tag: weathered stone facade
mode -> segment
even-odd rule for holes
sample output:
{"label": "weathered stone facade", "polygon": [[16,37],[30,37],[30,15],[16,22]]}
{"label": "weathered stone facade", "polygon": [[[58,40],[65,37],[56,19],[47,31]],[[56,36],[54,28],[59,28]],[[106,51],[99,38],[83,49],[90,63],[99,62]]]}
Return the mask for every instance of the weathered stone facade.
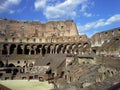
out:
{"label": "weathered stone facade", "polygon": [[[79,35],[75,24],[72,20],[60,21],[50,21],[46,23],[42,23],[37,21],[20,21],[14,20],[0,19],[0,78],[3,79],[32,79],[47,80],[52,83],[56,83],[58,88],[61,90],[70,90],[70,87],[72,88],[71,90],[79,90],[84,89],[86,90],[86,88],[94,85],[95,84],[100,83],[107,79],[112,77],[118,73],[119,73],[120,66],[119,68],[120,60],[120,28],[117,28],[110,30],[94,34],[90,39],[85,35]],[[100,87],[104,90],[106,89],[104,86],[104,88]],[[109,86],[108,84],[107,89]]]}

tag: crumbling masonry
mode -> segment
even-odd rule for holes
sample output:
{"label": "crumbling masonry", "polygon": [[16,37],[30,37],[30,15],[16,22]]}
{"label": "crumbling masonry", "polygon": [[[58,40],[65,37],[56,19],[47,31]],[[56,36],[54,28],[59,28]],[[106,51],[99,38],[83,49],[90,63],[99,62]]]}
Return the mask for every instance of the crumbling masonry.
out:
{"label": "crumbling masonry", "polygon": [[120,28],[116,28],[114,29],[96,33],[90,38],[89,38],[85,35],[79,35],[75,24],[72,20],[60,21],[50,21],[46,23],[42,23],[38,21],[21,21],[4,19],[0,19],[0,77],[2,80],[13,79],[37,79],[41,81],[46,80],[47,80],[51,83],[56,83],[56,88],[62,90],[95,90],[99,88],[101,90],[105,90],[118,83],[119,83],[120,80],[113,78],[119,77],[120,73],[119,68],[120,70]]}

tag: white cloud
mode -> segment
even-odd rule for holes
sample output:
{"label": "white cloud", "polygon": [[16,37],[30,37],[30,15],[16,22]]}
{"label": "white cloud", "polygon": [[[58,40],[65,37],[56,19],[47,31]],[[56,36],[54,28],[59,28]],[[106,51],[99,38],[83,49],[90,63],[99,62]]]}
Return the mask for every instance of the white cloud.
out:
{"label": "white cloud", "polygon": [[92,13],[90,13],[84,12],[83,15],[87,17],[91,17],[92,15]]}
{"label": "white cloud", "polygon": [[1,0],[0,3],[0,13],[4,12],[8,12],[7,11],[11,13],[14,13],[12,12],[14,11],[9,8],[14,5],[18,5],[21,1],[22,0]]}
{"label": "white cloud", "polygon": [[117,15],[114,15],[107,19],[100,19],[94,22],[91,22],[84,25],[80,25],[79,23],[78,28],[79,32],[83,32],[91,29],[94,29],[105,26],[112,24],[116,22],[120,22],[120,14],[115,14]]}
{"label": "white cloud", "polygon": [[46,0],[36,0],[34,4],[36,10],[45,8],[46,4]]}
{"label": "white cloud", "polygon": [[[56,1],[55,3],[55,0],[49,1],[51,0],[36,0],[34,4],[35,10],[41,10],[42,8],[44,15],[45,15],[47,19],[51,19],[66,18],[72,18],[77,17],[75,16],[79,14],[77,13],[80,13],[87,17],[93,16],[92,15],[91,13],[87,13],[86,10],[88,7],[88,0],[66,0],[62,2],[58,1],[60,2]],[[52,5],[51,2],[54,2]]]}

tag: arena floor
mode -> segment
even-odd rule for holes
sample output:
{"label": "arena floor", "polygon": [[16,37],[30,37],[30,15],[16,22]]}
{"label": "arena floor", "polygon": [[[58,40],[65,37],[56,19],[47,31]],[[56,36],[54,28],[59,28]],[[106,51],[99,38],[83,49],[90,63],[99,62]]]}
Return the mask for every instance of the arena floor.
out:
{"label": "arena floor", "polygon": [[13,90],[50,90],[52,87],[52,85],[47,82],[48,81],[42,82],[37,81],[39,80],[29,80],[31,81],[25,80],[8,80],[2,81],[1,79],[0,84],[1,84],[8,87],[9,88]]}

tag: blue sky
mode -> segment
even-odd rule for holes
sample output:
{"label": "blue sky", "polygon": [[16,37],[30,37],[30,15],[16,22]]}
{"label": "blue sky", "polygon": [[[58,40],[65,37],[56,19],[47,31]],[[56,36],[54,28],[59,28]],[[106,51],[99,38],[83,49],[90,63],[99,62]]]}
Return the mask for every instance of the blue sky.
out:
{"label": "blue sky", "polygon": [[17,20],[37,20],[43,22],[45,22],[53,20],[69,20],[67,19],[73,20],[76,24],[80,35],[81,34],[87,34],[89,37],[93,35],[94,33],[99,32],[106,30],[112,29],[113,28],[120,27],[120,0],[0,0],[0,18],[5,18]]}

